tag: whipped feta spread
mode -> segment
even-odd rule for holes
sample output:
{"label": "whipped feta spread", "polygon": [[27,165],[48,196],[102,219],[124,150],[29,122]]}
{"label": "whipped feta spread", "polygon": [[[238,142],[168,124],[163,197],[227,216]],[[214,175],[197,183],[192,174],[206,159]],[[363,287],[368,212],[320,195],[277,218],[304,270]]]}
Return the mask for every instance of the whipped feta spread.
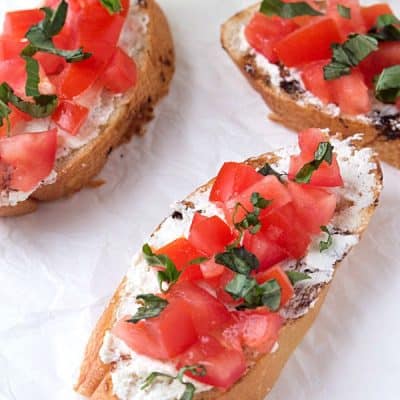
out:
{"label": "whipped feta spread", "polygon": [[[286,76],[282,77],[280,67],[276,64],[272,63],[263,55],[259,53],[251,47],[245,36],[245,25],[243,25],[240,30],[238,35],[236,48],[243,54],[248,54],[254,57],[255,63],[259,69],[269,76],[270,80],[272,86],[279,88],[281,83],[284,81],[288,82],[295,81],[299,83],[302,93],[299,93],[299,98],[296,100],[299,105],[312,105],[322,110],[326,113],[334,117],[340,116],[340,108],[334,103],[324,104],[321,100],[306,89],[298,69],[285,67]],[[385,104],[377,100],[375,96],[371,95],[372,105],[372,110],[379,111],[381,116],[386,116],[397,115],[399,111],[396,106]],[[373,122],[372,115],[359,114],[354,116],[348,117],[356,120],[369,123]]]}
{"label": "whipped feta spread", "polygon": [[[306,256],[301,260],[290,260],[283,265],[284,269],[307,272],[312,278],[296,285],[296,297],[280,312],[286,320],[295,319],[305,314],[315,304],[321,287],[332,280],[336,265],[358,241],[363,225],[363,216],[366,211],[376,200],[375,190],[380,187],[375,174],[377,165],[372,162],[373,153],[369,148],[355,149],[350,138],[344,141],[332,140],[345,184],[343,188],[335,189],[338,199],[338,204],[345,203],[347,207],[339,208],[328,229],[333,233],[333,244],[328,250],[321,253],[319,249],[319,241],[327,239],[322,235],[314,238]],[[137,354],[110,332],[106,333],[100,353],[101,360],[105,363],[113,363],[112,378],[114,394],[121,400],[135,400],[150,399],[177,400],[182,394],[185,388],[179,382],[161,380],[144,391],[140,389],[146,377],[153,371],[162,372],[175,376],[178,371],[169,363],[162,362]],[[202,187],[182,201],[173,205],[173,212],[150,237],[149,244],[157,249],[180,237],[188,237],[190,226],[195,212],[200,211],[203,215],[210,216],[216,215],[225,220],[224,214],[213,204],[208,201],[210,188]],[[117,320],[136,313],[139,306],[136,301],[136,295],[159,292],[156,271],[146,263],[140,251],[134,257],[125,279],[125,284],[116,313]],[[281,172],[288,171],[290,155],[298,153],[298,146],[277,152],[278,161],[272,166]],[[205,391],[212,388],[192,380],[198,391]],[[271,351],[279,351],[278,342]]]}
{"label": "whipped feta spread", "polygon": [[[71,135],[57,126],[50,118],[35,119],[15,129],[27,132],[40,132],[49,130],[53,128],[58,128],[58,141],[57,160],[67,156],[73,151],[82,147],[98,136],[111,117],[115,109],[120,106],[129,101],[129,94],[114,94],[97,84],[73,99],[78,104],[86,107],[90,109],[87,119],[75,137]],[[149,17],[145,10],[140,7],[139,0],[131,0],[131,5],[130,10],[123,27],[118,45],[132,58],[137,62],[146,46],[146,35],[149,21]],[[4,190],[0,192],[0,206],[14,206],[18,203],[28,199],[30,195],[43,185],[54,183],[56,179],[56,172],[54,169],[45,180],[41,182],[34,188],[27,192],[11,190]]]}

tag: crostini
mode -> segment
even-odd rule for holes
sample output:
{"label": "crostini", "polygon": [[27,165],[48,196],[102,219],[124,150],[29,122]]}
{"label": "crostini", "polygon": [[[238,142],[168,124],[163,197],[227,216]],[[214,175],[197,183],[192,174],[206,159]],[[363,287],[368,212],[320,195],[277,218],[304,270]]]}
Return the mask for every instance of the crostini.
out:
{"label": "crostini", "polygon": [[228,162],[223,165],[216,178],[196,190],[184,200],[175,204],[171,215],[165,219],[134,258],[131,267],[97,325],[89,341],[76,389],[81,394],[95,400],[167,400],[186,399],[262,400],[272,387],[285,363],[315,319],[325,298],[336,269],[347,254],[358,242],[377,206],[382,185],[380,166],[373,150],[359,147],[362,138],[358,136],[342,140],[318,129],[310,129],[299,134],[299,146],[262,155],[242,163]]}
{"label": "crostini", "polygon": [[174,71],[174,52],[172,38],[166,18],[154,0],[46,0],[45,8],[9,12],[5,14],[3,33],[0,37],[0,216],[16,216],[34,211],[40,201],[54,200],[72,194],[88,184],[104,165],[110,152],[132,133],[140,133],[142,125],[151,119],[153,106],[159,98],[166,94]]}
{"label": "crostini", "polygon": [[292,0],[266,0],[235,15],[222,26],[222,44],[224,48],[251,84],[261,95],[274,114],[273,119],[297,131],[311,127],[329,128],[333,132],[341,132],[346,136],[359,132],[365,133],[363,143],[376,149],[383,160],[400,168],[400,21],[396,18],[388,4],[383,3],[362,7],[357,0],[329,0],[325,2]]}

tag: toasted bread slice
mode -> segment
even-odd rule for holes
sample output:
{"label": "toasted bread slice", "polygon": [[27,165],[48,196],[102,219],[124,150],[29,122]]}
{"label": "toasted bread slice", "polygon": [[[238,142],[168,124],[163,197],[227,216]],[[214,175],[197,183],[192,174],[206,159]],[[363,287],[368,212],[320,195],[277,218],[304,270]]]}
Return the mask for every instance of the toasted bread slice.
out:
{"label": "toasted bread slice", "polygon": [[123,96],[110,117],[106,125],[101,128],[100,134],[84,146],[74,151],[67,156],[58,160],[55,169],[57,176],[55,182],[38,188],[28,199],[13,206],[0,207],[0,216],[13,216],[25,214],[35,211],[39,202],[54,200],[67,196],[81,189],[91,181],[100,171],[106,162],[111,151],[127,138],[134,134],[141,134],[142,126],[151,119],[153,107],[158,100],[168,92],[170,82],[174,72],[175,57],[172,36],[165,16],[154,0],[144,0],[138,2],[138,6],[148,17],[148,28],[146,33],[145,46],[141,51],[136,61],[138,68],[138,81],[136,86]]}
{"label": "toasted bread slice", "polygon": [[[333,259],[331,264],[332,272],[330,279],[298,289],[295,297],[287,307],[285,313],[286,322],[280,332],[277,351],[258,357],[250,356],[250,367],[247,372],[230,390],[224,392],[214,389],[196,393],[195,400],[217,399],[222,400],[262,400],[272,388],[287,360],[304,336],[318,314],[330,286],[330,280],[342,260],[357,241],[351,241],[346,246],[334,245],[331,255]],[[338,157],[339,165],[349,163],[344,172],[350,176],[343,175],[345,186],[337,206],[332,228],[343,234],[340,238],[360,237],[366,228],[377,206],[382,185],[382,177],[379,163],[375,154],[369,149],[359,149],[360,137],[357,141],[348,139],[344,142],[337,141],[335,145],[343,142],[343,149]],[[113,375],[127,366],[134,356],[130,355],[123,357],[119,352],[116,360],[107,364],[103,363],[100,355],[109,331],[121,316],[121,312],[126,315],[125,310],[118,311],[126,295],[132,297],[128,282],[135,283],[129,273],[121,284],[97,325],[89,341],[81,368],[80,376],[75,388],[79,393],[93,400],[118,400],[113,382]],[[284,171],[288,164],[289,152],[281,151],[274,153],[270,153],[245,161],[257,169],[268,162]],[[175,210],[193,213],[200,209],[196,202],[199,197],[208,198],[208,192],[215,180],[211,180],[175,206]],[[152,236],[153,245],[159,247],[165,244],[158,243],[157,239],[163,241],[173,222],[174,213],[160,225]],[[305,258],[299,262],[295,262],[296,268],[300,265],[318,271],[311,258]],[[125,395],[122,400],[137,399],[131,395]],[[173,400],[163,390],[164,400]],[[135,273],[135,267],[131,267],[131,272]],[[129,372],[122,375],[125,377],[129,376]],[[317,259],[321,254],[317,250]],[[132,381],[135,382],[136,378],[132,376]],[[205,202],[201,199],[200,204]],[[139,285],[141,290],[145,290]],[[154,399],[158,397],[148,397]]]}
{"label": "toasted bread slice", "polygon": [[[271,76],[256,61],[256,54],[243,46],[243,30],[252,17],[260,9],[258,4],[239,12],[222,25],[221,34],[221,41],[223,47],[253,87],[263,98],[274,114],[272,119],[296,131],[312,127],[327,128],[332,132],[339,132],[346,137],[359,132],[364,132],[363,145],[373,147],[382,159],[400,169],[400,116],[397,123],[385,120],[373,122],[363,118],[358,118],[330,112],[329,107],[315,105],[305,101],[301,93],[292,85],[276,85],[271,82]],[[266,57],[264,62],[268,63]]]}

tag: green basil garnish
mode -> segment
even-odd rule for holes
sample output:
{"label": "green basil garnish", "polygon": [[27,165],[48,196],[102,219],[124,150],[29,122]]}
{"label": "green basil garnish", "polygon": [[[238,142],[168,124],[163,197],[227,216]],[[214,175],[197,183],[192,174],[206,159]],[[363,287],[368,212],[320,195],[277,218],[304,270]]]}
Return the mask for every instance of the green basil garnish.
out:
{"label": "green basil garnish", "polygon": [[332,246],[333,242],[333,239],[331,234],[326,226],[321,226],[320,228],[322,232],[326,233],[328,236],[326,240],[327,241],[320,241],[319,246],[320,252],[322,252],[328,249]]}
{"label": "green basil garnish", "polygon": [[100,2],[107,11],[111,14],[113,14],[121,12],[122,10],[121,0],[100,0]]}
{"label": "green basil garnish", "polygon": [[144,319],[148,319],[157,317],[166,307],[168,305],[168,301],[157,296],[152,294],[143,294],[145,295],[140,295],[135,298],[143,304],[138,310],[136,314],[130,318],[127,322],[135,324]]}
{"label": "green basil garnish", "polygon": [[311,279],[311,277],[307,274],[302,272],[294,271],[286,271],[286,275],[287,275],[292,285],[293,286],[294,286],[299,282],[304,280]]}
{"label": "green basil garnish", "polygon": [[376,98],[384,103],[395,103],[400,96],[400,65],[395,65],[397,66],[390,67],[383,70],[382,73],[375,78],[375,94]]}
{"label": "green basil garnish", "polygon": [[245,275],[249,275],[251,271],[257,269],[259,266],[259,262],[256,256],[252,253],[247,250],[243,247],[235,247],[229,249],[225,252],[215,255],[215,261],[217,264],[221,264],[235,272]]}
{"label": "green basil garnish", "polygon": [[351,19],[351,8],[349,8],[341,4],[338,4],[337,7],[338,12],[340,16],[346,19]]}
{"label": "green basil garnish", "polygon": [[378,49],[378,41],[374,38],[367,35],[359,34],[353,34],[342,44],[332,44],[333,56],[331,62],[324,67],[324,80],[332,80],[351,74],[351,69],[356,66],[369,55]]}
{"label": "green basil garnish", "polygon": [[307,15],[316,16],[320,16],[324,14],[313,8],[307,3],[302,1],[291,3],[286,3],[280,0],[263,0],[261,4],[260,11],[262,13],[269,16],[272,16],[276,15],[286,19],[294,18],[294,17]]}
{"label": "green basil garnish", "polygon": [[312,175],[320,166],[324,161],[331,165],[332,161],[333,151],[333,146],[328,142],[320,142],[314,156],[314,160],[304,165],[296,175],[294,180],[299,183],[309,183],[312,177]]}
{"label": "green basil garnish", "polygon": [[262,168],[257,171],[259,173],[264,176],[268,176],[271,175],[276,176],[282,183],[282,181],[281,177],[286,174],[282,174],[278,172],[273,168],[271,166],[269,163],[266,163]]}
{"label": "green basil garnish", "polygon": [[400,25],[400,20],[395,16],[391,14],[385,14],[378,17],[376,24],[368,33],[368,35],[373,37],[380,41],[400,41],[400,29],[398,25]]}

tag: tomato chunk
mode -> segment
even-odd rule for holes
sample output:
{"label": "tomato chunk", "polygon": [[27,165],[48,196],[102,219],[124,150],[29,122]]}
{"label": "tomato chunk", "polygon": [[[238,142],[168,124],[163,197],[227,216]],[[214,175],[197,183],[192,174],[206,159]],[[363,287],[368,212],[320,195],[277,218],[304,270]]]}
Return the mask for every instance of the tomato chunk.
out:
{"label": "tomato chunk", "polygon": [[298,28],[298,26],[290,19],[285,19],[275,16],[270,17],[260,13],[256,13],[245,29],[245,35],[247,40],[251,46],[254,49],[265,56],[270,62],[278,62],[278,58],[275,49],[276,43],[281,39]]}
{"label": "tomato chunk", "polygon": [[225,162],[221,168],[212,187],[209,199],[213,202],[224,202],[236,196],[253,184],[261,180],[262,176],[250,166],[242,163],[230,162]]}
{"label": "tomato chunk", "polygon": [[89,112],[88,108],[84,107],[72,102],[66,101],[61,101],[57,109],[52,116],[52,120],[62,129],[66,131],[72,135],[77,135],[81,127],[86,120]]}
{"label": "tomato chunk", "polygon": [[18,39],[21,39],[25,37],[25,35],[32,26],[37,24],[44,19],[44,14],[41,10],[38,9],[26,10],[6,12],[5,16],[3,28],[3,34],[11,36]]}
{"label": "tomato chunk", "polygon": [[102,76],[101,81],[105,88],[106,88],[114,93],[123,93],[135,86],[137,81],[137,70],[135,61],[130,57],[121,49],[117,48],[115,53],[109,65]]}
{"label": "tomato chunk", "polygon": [[190,230],[189,237],[189,242],[201,252],[209,257],[221,251],[230,243],[234,240],[235,236],[227,224],[217,216],[209,217],[204,216],[199,213],[195,213]]}
{"label": "tomato chunk", "polygon": [[283,64],[289,67],[294,67],[309,63],[318,60],[329,58],[332,56],[331,43],[340,42],[341,37],[336,24],[332,18],[326,17],[316,17],[313,21],[306,25],[291,33],[277,43],[275,49],[279,59]]}
{"label": "tomato chunk", "polygon": [[22,50],[26,47],[26,43],[21,39],[15,38],[11,36],[2,35],[0,38],[0,60],[7,60],[19,57]]}
{"label": "tomato chunk", "polygon": [[190,263],[192,261],[204,255],[200,252],[185,238],[179,238],[154,252],[157,254],[162,254],[168,256],[174,263],[177,269],[181,271],[185,269]]}
{"label": "tomato chunk", "polygon": [[386,3],[379,3],[369,6],[361,7],[361,14],[363,18],[366,29],[369,30],[374,26],[376,25],[377,20],[379,16],[387,14],[393,14],[393,12],[390,6]]}
{"label": "tomato chunk", "polygon": [[276,280],[281,288],[281,301],[280,306],[284,307],[294,295],[294,289],[289,279],[286,274],[279,265],[277,265],[267,270],[259,273],[256,276],[257,282],[261,284],[267,281],[274,279]]}
{"label": "tomato chunk", "polygon": [[228,348],[223,346],[218,340],[211,336],[202,336],[197,343],[193,346],[184,354],[179,359],[178,368],[188,365],[200,364],[206,367],[207,372],[205,376],[198,376],[187,373],[187,375],[196,380],[220,388],[227,389],[233,385],[244,373],[246,369],[246,362],[243,352],[237,349]]}
{"label": "tomato chunk", "polygon": [[47,132],[29,133],[4,138],[0,140],[0,163],[11,168],[8,178],[3,176],[3,181],[7,182],[7,187],[14,190],[27,191],[31,190],[44,179],[48,177],[54,166],[57,147],[57,130],[53,129]]}
{"label": "tomato chunk", "polygon": [[[127,322],[128,318],[121,319],[113,328],[111,332],[122,340],[132,349],[136,352],[156,359],[167,360],[180,354],[196,342],[197,337],[190,315],[188,308],[185,302],[175,299],[168,304],[167,306],[157,317],[143,320],[135,324]],[[176,333],[179,326],[179,334]]]}

